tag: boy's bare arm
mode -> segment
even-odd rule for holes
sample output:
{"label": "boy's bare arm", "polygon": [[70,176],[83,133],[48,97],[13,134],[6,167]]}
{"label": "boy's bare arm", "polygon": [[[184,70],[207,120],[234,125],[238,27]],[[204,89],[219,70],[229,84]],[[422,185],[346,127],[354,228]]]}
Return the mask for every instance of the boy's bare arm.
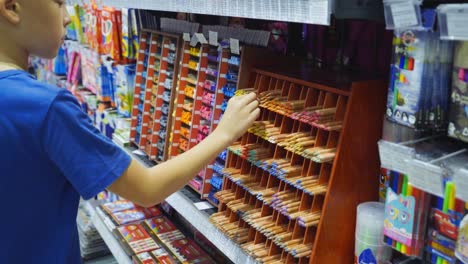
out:
{"label": "boy's bare arm", "polygon": [[149,169],[144,167],[134,160],[125,173],[107,189],[136,203],[145,206],[150,206],[158,203],[174,192],[181,188],[208,164],[224,149],[243,134],[259,116],[258,102],[255,94],[250,94],[245,96],[232,98],[225,113],[217,129],[203,141],[193,148],[186,152],[168,161]]}

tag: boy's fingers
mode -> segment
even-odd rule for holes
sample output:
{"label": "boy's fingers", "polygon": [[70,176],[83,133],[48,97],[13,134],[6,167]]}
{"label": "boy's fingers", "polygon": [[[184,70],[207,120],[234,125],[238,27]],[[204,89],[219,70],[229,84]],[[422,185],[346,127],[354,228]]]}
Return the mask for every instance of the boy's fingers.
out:
{"label": "boy's fingers", "polygon": [[253,122],[252,123],[258,119],[260,115],[260,110],[261,109],[257,108],[250,114],[249,118],[249,122]]}
{"label": "boy's fingers", "polygon": [[243,105],[247,105],[251,103],[253,101],[257,99],[257,95],[255,93],[252,93],[245,95],[239,98],[239,99],[242,103]]}
{"label": "boy's fingers", "polygon": [[252,101],[245,107],[246,109],[249,113],[253,111],[257,108],[258,108],[259,104],[258,100],[254,100]]}

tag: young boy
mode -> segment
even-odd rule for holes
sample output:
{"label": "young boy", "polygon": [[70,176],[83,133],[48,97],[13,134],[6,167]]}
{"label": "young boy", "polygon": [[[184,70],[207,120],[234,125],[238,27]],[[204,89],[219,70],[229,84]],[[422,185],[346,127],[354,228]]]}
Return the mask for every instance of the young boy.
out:
{"label": "young boy", "polygon": [[0,241],[0,263],[81,263],[80,257],[76,223],[77,208],[80,196],[89,199],[106,189],[144,206],[150,206],[160,202],[172,193],[181,188],[224,149],[243,134],[259,115],[258,102],[254,93],[230,100],[228,107],[217,129],[202,142],[188,152],[148,170],[140,165],[97,131],[69,92],[39,82],[25,72],[28,65],[28,55],[34,55],[49,58],[54,57],[65,36],[65,28],[70,21],[64,5],[64,0],[0,0],[0,193],[1,207],[0,226],[2,237]]}

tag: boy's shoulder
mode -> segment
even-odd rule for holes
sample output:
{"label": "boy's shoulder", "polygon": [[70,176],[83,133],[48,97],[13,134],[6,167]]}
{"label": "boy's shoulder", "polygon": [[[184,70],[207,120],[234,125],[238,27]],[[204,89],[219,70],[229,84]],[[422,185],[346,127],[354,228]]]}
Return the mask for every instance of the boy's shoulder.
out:
{"label": "boy's shoulder", "polygon": [[0,97],[7,99],[10,103],[30,104],[34,104],[28,106],[34,106],[36,103],[42,106],[46,106],[51,104],[63,89],[57,87],[37,80],[36,78],[25,72],[21,71],[6,71],[4,72],[0,72]]}

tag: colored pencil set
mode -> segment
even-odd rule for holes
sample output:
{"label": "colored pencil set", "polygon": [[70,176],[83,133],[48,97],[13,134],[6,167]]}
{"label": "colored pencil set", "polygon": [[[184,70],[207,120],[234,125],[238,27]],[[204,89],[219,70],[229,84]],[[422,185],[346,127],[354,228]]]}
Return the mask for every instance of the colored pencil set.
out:
{"label": "colored pencil set", "polygon": [[409,256],[422,256],[424,251],[425,234],[428,212],[429,214],[430,195],[416,188],[408,183],[408,176],[391,170],[385,170],[389,179],[385,212],[384,231],[385,237],[384,242],[398,251]]}
{"label": "colored pencil set", "polygon": [[391,72],[389,92],[387,103],[387,118],[394,122],[413,128],[424,130],[445,130],[447,126],[447,118],[450,88],[451,86],[450,76],[452,69],[453,43],[449,41],[441,41],[438,33],[429,31],[407,30],[400,32],[396,32],[397,36],[394,39],[394,47],[393,62],[391,66]]}

